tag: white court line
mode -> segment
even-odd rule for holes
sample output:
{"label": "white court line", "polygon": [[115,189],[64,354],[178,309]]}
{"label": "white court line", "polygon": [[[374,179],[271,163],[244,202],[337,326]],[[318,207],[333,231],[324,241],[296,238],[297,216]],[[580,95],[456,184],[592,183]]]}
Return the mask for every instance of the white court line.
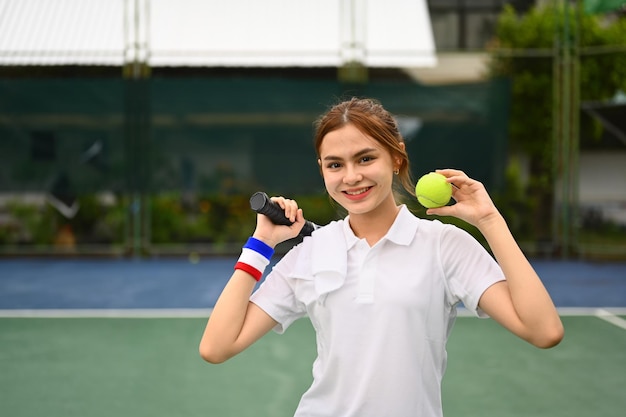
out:
{"label": "white court line", "polygon": [[595,316],[612,324],[625,330],[626,330],[626,320],[616,315],[617,314],[624,314],[622,313],[614,313],[605,309],[596,309]]}
{"label": "white court line", "polygon": [[[166,308],[164,309],[0,309],[0,318],[208,318],[213,309],[209,308],[205,309]],[[619,327],[626,329],[626,321],[617,315],[626,315],[626,307],[604,308],[570,308],[566,307],[557,309],[561,316],[594,316],[607,321]],[[464,308],[458,308],[458,317],[474,317],[473,313]]]}
{"label": "white court line", "polygon": [[[600,310],[605,311],[609,314],[614,315],[626,315],[626,307],[606,307],[601,309],[593,307],[561,307],[557,308],[559,315],[563,317],[590,316],[597,316],[597,312]],[[457,310],[457,317],[475,317],[475,314],[463,307],[459,307]],[[616,318],[620,319],[619,317]]]}
{"label": "white court line", "polygon": [[0,318],[207,318],[213,309],[6,309],[0,310]]}
{"label": "white court line", "polygon": [[560,316],[597,316],[598,311],[604,311],[609,314],[616,315],[626,315],[626,307],[611,307],[595,308],[573,307],[561,307],[557,309]]}

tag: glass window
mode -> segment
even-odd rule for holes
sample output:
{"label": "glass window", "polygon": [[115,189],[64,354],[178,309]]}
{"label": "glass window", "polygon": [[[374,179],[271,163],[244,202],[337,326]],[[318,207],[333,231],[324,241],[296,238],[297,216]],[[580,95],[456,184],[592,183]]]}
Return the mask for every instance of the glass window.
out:
{"label": "glass window", "polygon": [[520,14],[526,11],[536,2],[532,0],[515,0],[511,1],[497,0],[429,0],[428,4],[436,47],[438,51],[479,50],[484,50],[493,36],[498,16],[506,4],[511,4]]}

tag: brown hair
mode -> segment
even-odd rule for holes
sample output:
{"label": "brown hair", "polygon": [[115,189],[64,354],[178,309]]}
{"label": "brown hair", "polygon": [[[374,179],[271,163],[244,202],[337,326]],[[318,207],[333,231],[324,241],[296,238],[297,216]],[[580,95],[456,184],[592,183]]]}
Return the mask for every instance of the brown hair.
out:
{"label": "brown hair", "polygon": [[320,157],[320,149],[325,135],[346,125],[351,124],[361,131],[381,144],[393,158],[400,158],[401,163],[398,175],[398,181],[411,196],[415,195],[413,182],[409,168],[408,152],[399,145],[405,142],[399,130],[396,120],[377,100],[364,98],[353,98],[334,105],[324,114],[317,119],[314,125],[315,129],[314,143],[318,158]]}

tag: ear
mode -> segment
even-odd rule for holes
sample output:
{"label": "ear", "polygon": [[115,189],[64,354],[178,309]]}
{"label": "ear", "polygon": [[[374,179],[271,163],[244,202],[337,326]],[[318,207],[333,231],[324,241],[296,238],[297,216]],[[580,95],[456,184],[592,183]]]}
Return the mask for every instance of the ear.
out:
{"label": "ear", "polygon": [[321,164],[321,159],[318,158],[317,161],[318,164],[321,169],[322,162]]}
{"label": "ear", "polygon": [[[396,169],[400,169],[401,165],[402,167],[403,158],[399,156],[395,156],[394,158],[395,166]],[[400,148],[404,151],[405,151],[405,144],[404,142],[400,142],[399,145]]]}

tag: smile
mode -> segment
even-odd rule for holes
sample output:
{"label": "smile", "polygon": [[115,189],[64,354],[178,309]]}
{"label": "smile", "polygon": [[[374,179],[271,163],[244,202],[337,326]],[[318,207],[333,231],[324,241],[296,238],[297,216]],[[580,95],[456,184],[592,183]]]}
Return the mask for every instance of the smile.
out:
{"label": "smile", "polygon": [[366,187],[356,190],[351,190],[343,191],[345,194],[353,196],[356,196],[364,193],[371,189],[371,187]]}

